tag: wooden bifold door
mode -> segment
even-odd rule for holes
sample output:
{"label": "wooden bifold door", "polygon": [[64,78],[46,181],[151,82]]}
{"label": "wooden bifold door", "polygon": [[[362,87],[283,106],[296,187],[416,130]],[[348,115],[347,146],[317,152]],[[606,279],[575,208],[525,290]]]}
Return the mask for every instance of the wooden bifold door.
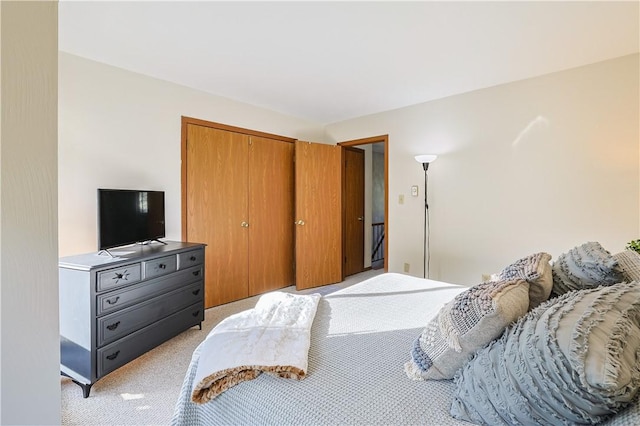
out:
{"label": "wooden bifold door", "polygon": [[205,307],[211,307],[295,284],[299,290],[342,281],[342,247],[341,146],[297,141],[289,138],[183,117],[182,170],[182,202],[183,240],[206,244]]}
{"label": "wooden bifold door", "polygon": [[294,284],[293,242],[293,143],[187,123],[183,157],[187,163],[183,185],[183,213],[187,215],[183,223],[183,235],[189,241],[200,241],[210,246],[206,252],[205,307],[211,307]]}

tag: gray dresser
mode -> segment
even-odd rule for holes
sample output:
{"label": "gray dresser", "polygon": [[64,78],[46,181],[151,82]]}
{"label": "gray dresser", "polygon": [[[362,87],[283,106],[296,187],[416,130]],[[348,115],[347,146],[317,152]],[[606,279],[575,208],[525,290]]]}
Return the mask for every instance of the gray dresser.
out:
{"label": "gray dresser", "polygon": [[92,384],[102,377],[185,330],[201,323],[204,319],[204,256],[205,244],[178,242],[153,242],[145,245],[136,245],[110,250],[111,255],[92,253],[61,258],[59,262],[59,283],[61,372],[83,388],[83,396],[88,398]]}

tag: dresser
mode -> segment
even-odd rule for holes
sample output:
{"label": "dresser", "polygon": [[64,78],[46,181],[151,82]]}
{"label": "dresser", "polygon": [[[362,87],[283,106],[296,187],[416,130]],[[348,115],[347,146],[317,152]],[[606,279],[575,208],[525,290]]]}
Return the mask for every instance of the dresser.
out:
{"label": "dresser", "polygon": [[97,380],[178,334],[196,325],[200,326],[204,318],[204,244],[168,241],[122,247],[102,254],[92,253],[64,257],[59,260],[60,343],[61,357],[61,372],[83,388],[83,397],[88,398],[92,386]]}

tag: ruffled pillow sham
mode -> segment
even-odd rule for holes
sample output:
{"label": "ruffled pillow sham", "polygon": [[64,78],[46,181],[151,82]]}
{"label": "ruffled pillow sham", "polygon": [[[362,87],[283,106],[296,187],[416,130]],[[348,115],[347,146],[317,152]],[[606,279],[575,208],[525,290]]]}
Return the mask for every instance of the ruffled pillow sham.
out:
{"label": "ruffled pillow sham", "polygon": [[587,242],[570,250],[566,253],[561,254],[554,263],[552,267],[553,285],[552,296],[558,296],[573,290],[586,289],[615,284],[625,280],[616,259],[597,242]]}
{"label": "ruffled pillow sham", "polygon": [[456,388],[450,412],[453,417],[479,424],[501,425],[522,424],[589,424],[596,423],[621,410],[633,400],[640,386],[640,284],[635,282],[627,283],[623,282],[615,285],[571,292],[542,304],[507,330],[500,338],[478,352],[455,377]]}

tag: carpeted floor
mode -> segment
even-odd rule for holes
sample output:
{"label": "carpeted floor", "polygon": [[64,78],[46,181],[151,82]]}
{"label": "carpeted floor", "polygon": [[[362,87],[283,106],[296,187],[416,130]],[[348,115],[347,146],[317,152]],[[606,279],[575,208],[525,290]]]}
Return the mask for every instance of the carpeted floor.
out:
{"label": "carpeted floor", "polygon": [[[205,310],[205,319],[202,330],[193,327],[101,379],[92,386],[89,398],[83,399],[81,389],[68,378],[61,377],[62,399],[62,425],[169,425],[180,389],[194,349],[220,321],[230,315],[253,307],[260,296],[255,296],[250,298]],[[382,270],[371,270],[349,277],[342,283],[307,290],[299,293],[316,293],[327,294],[382,273]],[[288,287],[282,291],[295,292],[295,287]]]}

